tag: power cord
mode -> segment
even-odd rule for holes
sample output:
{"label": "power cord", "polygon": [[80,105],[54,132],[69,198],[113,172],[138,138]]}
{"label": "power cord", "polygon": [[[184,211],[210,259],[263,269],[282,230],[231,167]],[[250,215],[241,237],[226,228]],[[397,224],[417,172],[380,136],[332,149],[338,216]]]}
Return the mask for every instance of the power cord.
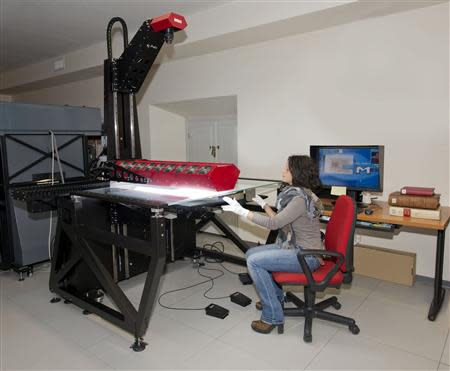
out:
{"label": "power cord", "polygon": [[[161,294],[158,298],[158,304],[162,307],[167,309],[176,310],[205,310],[205,307],[201,308],[187,308],[173,307],[167,306],[161,303],[161,299],[162,297],[171,293],[182,291],[191,288],[210,282],[214,282],[214,279],[218,278],[222,276],[223,276],[223,272],[221,271],[222,274],[216,277],[211,277],[202,275],[199,271],[201,267],[199,266],[197,270],[200,276],[207,277],[208,277],[208,280],[205,280],[198,283],[187,286],[181,288],[168,291]],[[204,293],[207,293],[213,287],[211,287]]]}
{"label": "power cord", "polygon": [[[172,290],[162,293],[158,298],[158,304],[162,307],[166,309],[177,310],[204,310],[207,308],[189,308],[173,307],[165,305],[161,303],[161,298],[169,294],[189,289],[209,282],[212,285],[202,294],[205,298],[213,300],[217,300],[230,298],[230,295],[219,297],[212,297],[207,295],[214,287],[214,281],[221,277],[225,274],[222,270],[215,268],[206,268],[202,265],[198,265],[197,271],[199,275],[208,279],[195,284]],[[207,243],[203,245],[203,249],[208,249],[212,251],[224,252],[224,245],[221,241],[217,241],[213,243]],[[223,265],[224,260],[217,258],[206,258],[204,262],[216,264],[220,264],[224,270],[230,273],[235,275],[239,275],[239,273],[231,271]],[[217,276],[211,276],[201,273],[200,269],[208,271],[220,272]]]}
{"label": "power cord", "polygon": [[[212,243],[207,243],[202,246],[204,250],[217,251],[223,253],[225,252],[225,248],[223,243],[221,241],[217,241]],[[216,263],[221,265],[223,269],[224,269],[228,272],[235,275],[239,275],[239,272],[235,272],[230,270],[223,265],[224,259],[214,258],[206,258],[205,261],[211,263]]]}
{"label": "power cord", "polygon": [[[211,284],[210,288],[206,290],[203,294],[204,297],[208,299],[214,300],[225,299],[230,297],[229,295],[220,297],[211,297],[207,296],[207,293],[213,289],[214,285],[214,280],[223,276],[224,272],[219,269],[213,268],[207,268],[199,266],[197,270],[200,276],[211,279],[210,280]],[[202,274],[199,269],[202,269],[210,271],[215,271],[220,272],[220,275],[216,277],[211,277],[207,275]]]}

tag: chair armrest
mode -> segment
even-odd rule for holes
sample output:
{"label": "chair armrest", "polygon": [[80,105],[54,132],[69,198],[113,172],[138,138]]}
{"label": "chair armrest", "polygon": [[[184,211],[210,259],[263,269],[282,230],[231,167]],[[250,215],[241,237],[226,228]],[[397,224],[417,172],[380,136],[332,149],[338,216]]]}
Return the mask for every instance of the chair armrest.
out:
{"label": "chair armrest", "polygon": [[[340,268],[345,258],[343,254],[336,252],[324,250],[309,250],[301,250],[297,253],[297,257],[299,262],[306,277],[309,285],[314,291],[323,291],[327,286],[330,280],[337,272]],[[306,264],[305,256],[311,256],[336,257],[337,261],[334,267],[328,273],[322,281],[318,283],[313,278],[312,273],[307,263]]]}

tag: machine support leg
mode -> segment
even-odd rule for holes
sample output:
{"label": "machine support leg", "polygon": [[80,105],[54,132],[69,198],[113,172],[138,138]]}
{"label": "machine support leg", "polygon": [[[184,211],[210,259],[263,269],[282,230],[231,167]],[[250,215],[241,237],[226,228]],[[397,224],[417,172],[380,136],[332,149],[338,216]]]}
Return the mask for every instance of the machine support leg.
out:
{"label": "machine support leg", "polygon": [[226,236],[227,237],[244,253],[249,249],[249,247],[233,230],[224,223],[221,219],[214,215],[212,215],[211,220]]}
{"label": "machine support leg", "polygon": [[445,230],[438,230],[437,233],[436,258],[435,265],[434,290],[434,294],[433,299],[430,306],[428,317],[429,321],[434,321],[441,308],[445,295],[445,291],[442,287],[443,264],[444,262],[445,240]]}
{"label": "machine support leg", "polygon": [[131,348],[135,351],[141,351],[145,349],[146,344],[143,340],[143,336],[147,330],[159,283],[159,278],[162,274],[165,265],[166,257],[166,241],[165,228],[164,209],[151,209],[152,213],[150,222],[151,226],[151,242],[152,248],[156,250],[156,256],[151,260],[140,303],[135,324],[135,341]]}

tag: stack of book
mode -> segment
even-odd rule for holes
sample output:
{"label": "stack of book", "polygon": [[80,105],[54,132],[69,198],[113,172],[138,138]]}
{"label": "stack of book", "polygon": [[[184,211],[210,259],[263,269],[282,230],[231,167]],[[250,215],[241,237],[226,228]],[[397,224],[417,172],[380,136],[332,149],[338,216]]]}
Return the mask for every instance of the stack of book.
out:
{"label": "stack of book", "polygon": [[436,220],[440,220],[441,213],[440,202],[440,195],[435,193],[433,188],[404,186],[399,192],[394,192],[389,195],[389,215],[429,219]]}

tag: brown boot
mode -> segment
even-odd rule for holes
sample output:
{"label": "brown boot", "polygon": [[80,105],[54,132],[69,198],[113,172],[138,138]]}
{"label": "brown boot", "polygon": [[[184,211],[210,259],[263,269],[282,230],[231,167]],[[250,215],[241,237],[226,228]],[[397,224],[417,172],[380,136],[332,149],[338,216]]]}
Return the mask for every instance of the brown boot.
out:
{"label": "brown boot", "polygon": [[260,320],[256,320],[258,321],[252,321],[251,326],[251,328],[255,331],[259,333],[268,334],[276,327],[278,328],[278,332],[279,334],[283,334],[284,330],[284,324],[280,324],[276,325],[272,324],[268,324]]}

